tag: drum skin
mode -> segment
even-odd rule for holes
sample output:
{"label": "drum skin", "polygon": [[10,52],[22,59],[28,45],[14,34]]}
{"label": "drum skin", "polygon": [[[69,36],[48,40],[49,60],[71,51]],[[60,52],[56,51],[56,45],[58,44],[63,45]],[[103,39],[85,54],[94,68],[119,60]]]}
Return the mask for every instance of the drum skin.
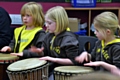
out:
{"label": "drum skin", "polygon": [[11,64],[7,67],[7,73],[10,79],[11,80],[48,80],[48,65],[47,61],[43,60],[39,60],[39,58],[27,58],[29,59],[25,59],[17,61]]}
{"label": "drum skin", "polygon": [[14,62],[20,59],[18,58],[20,57],[9,55],[11,54],[1,53],[0,54],[0,71],[1,77],[0,75],[0,80],[9,80],[8,76],[7,75],[6,70],[8,66],[9,65]]}
{"label": "drum skin", "polygon": [[56,67],[54,70],[54,76],[55,80],[69,80],[73,77],[77,76],[78,74],[83,75],[89,74],[90,73],[94,71],[93,69],[89,67],[75,66],[59,66],[61,67]]}

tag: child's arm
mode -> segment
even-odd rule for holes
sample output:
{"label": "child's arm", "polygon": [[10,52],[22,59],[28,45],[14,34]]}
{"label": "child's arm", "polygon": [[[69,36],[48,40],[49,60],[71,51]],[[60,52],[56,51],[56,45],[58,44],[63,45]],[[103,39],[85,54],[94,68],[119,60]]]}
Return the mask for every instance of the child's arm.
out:
{"label": "child's arm", "polygon": [[[18,56],[23,56],[24,57],[25,55],[26,59],[28,57],[35,56],[43,56],[45,54],[43,52],[44,48],[43,47],[41,48],[32,47],[31,46],[30,51],[34,53],[29,54],[31,53],[27,54],[22,54],[25,52],[15,53],[11,53],[11,55]],[[27,53],[26,51],[25,53]],[[24,49],[24,51],[25,51],[25,50]],[[28,50],[27,49],[27,51],[28,51]],[[38,55],[36,55],[36,54],[37,54]]]}
{"label": "child's arm", "polygon": [[70,59],[66,58],[56,58],[48,56],[43,57],[39,58],[41,60],[45,60],[49,61],[60,64],[65,65],[73,65],[73,63]]}
{"label": "child's arm", "polygon": [[120,70],[115,66],[102,61],[95,61],[97,62],[92,62],[84,64],[86,66],[101,66],[108,70],[112,73],[120,76]]}

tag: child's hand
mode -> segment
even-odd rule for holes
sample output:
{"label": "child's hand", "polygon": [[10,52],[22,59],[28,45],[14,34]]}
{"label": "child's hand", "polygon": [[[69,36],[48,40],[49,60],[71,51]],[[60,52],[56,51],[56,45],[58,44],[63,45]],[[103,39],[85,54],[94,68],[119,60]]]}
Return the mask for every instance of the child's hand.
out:
{"label": "child's hand", "polygon": [[34,47],[36,46],[31,46],[31,48],[29,50],[32,52],[38,53],[39,54],[43,52],[44,48],[45,47],[40,48]]}
{"label": "child's hand", "polygon": [[16,56],[23,56],[23,52],[19,53],[10,53],[11,55]]}
{"label": "child's hand", "polygon": [[36,46],[31,46],[31,48],[29,50],[32,52],[36,53],[41,56],[42,56],[45,54],[43,53],[44,47],[40,48],[34,47]]}
{"label": "child's hand", "polygon": [[89,61],[88,57],[88,53],[86,52],[82,52],[84,53],[80,53],[82,54],[77,57],[74,59],[80,63],[83,63],[84,61],[84,60],[88,62]]}
{"label": "child's hand", "polygon": [[3,52],[8,52],[6,51],[10,52],[11,50],[12,49],[8,46],[3,47],[0,51]]}
{"label": "child's hand", "polygon": [[116,75],[120,76],[120,69],[117,68],[117,66],[115,70],[114,68],[111,72]]}

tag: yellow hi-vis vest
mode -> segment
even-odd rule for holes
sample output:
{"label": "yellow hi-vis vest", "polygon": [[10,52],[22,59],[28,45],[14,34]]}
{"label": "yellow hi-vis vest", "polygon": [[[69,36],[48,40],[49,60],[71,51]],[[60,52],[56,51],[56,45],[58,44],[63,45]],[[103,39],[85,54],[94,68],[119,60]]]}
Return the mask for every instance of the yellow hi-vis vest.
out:
{"label": "yellow hi-vis vest", "polygon": [[[17,28],[15,29],[14,33],[15,41],[15,45],[14,52],[16,52],[17,43],[21,42],[20,43],[18,52],[22,52],[25,48],[25,47],[29,45],[34,38],[36,33],[41,30],[43,29],[39,26],[37,27],[36,27],[33,29],[29,30],[25,30],[26,26],[21,26],[23,27]],[[20,37],[20,39],[18,42],[18,38]],[[20,34],[21,34],[21,35],[20,36]]]}

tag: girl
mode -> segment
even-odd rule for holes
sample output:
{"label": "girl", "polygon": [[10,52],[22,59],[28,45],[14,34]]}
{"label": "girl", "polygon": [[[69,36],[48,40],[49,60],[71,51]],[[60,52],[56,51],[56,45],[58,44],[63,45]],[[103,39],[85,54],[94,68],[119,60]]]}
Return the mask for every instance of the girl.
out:
{"label": "girl", "polygon": [[48,10],[45,16],[45,21],[48,32],[48,33],[45,37],[44,41],[43,42],[43,48],[40,48],[32,47],[30,50],[37,53],[42,55],[43,53],[44,55],[44,57],[39,58],[42,60],[46,60],[50,62],[51,62],[50,69],[49,67],[50,72],[49,75],[50,75],[54,68],[61,65],[72,65],[76,64],[75,60],[74,59],[78,54],[78,45],[79,47],[78,43],[77,36],[73,33],[68,30],[67,30],[69,23],[68,17],[66,12],[64,8],[60,6],[55,6],[57,7],[54,7]]}
{"label": "girl", "polygon": [[[84,65],[91,66],[96,66],[96,68],[94,69],[99,70],[105,71],[106,69],[104,68],[105,64],[103,63],[102,63],[102,67],[101,65],[97,66],[98,62],[99,63],[104,62],[108,63],[108,64],[114,65],[118,68],[120,68],[120,43],[119,34],[118,36],[120,28],[118,19],[116,15],[114,13],[110,12],[104,12],[100,14],[94,18],[94,26],[96,30],[95,29],[95,34],[98,38],[99,40],[96,44],[96,45],[91,54],[86,53],[88,52],[83,52],[80,56],[76,57],[76,61],[79,61],[77,62],[82,63],[85,59],[87,62],[89,57],[91,60],[97,62],[93,64],[97,64],[96,65],[91,65],[91,63],[87,64]],[[109,67],[111,65],[108,65],[108,66]]]}
{"label": "girl", "polygon": [[14,34],[14,38],[10,44],[8,45],[10,46],[6,46],[1,49],[2,52],[14,52],[10,54],[18,56],[20,56],[24,58],[33,57],[38,57],[39,55],[29,51],[28,49],[32,46],[30,45],[33,45],[37,47],[41,47],[41,44],[43,40],[45,33],[42,28],[42,27],[44,23],[45,22],[44,17],[42,10],[42,6],[39,4],[35,2],[29,2],[25,4],[24,4],[21,10],[21,14],[22,20],[24,25],[20,27],[15,29]]}

